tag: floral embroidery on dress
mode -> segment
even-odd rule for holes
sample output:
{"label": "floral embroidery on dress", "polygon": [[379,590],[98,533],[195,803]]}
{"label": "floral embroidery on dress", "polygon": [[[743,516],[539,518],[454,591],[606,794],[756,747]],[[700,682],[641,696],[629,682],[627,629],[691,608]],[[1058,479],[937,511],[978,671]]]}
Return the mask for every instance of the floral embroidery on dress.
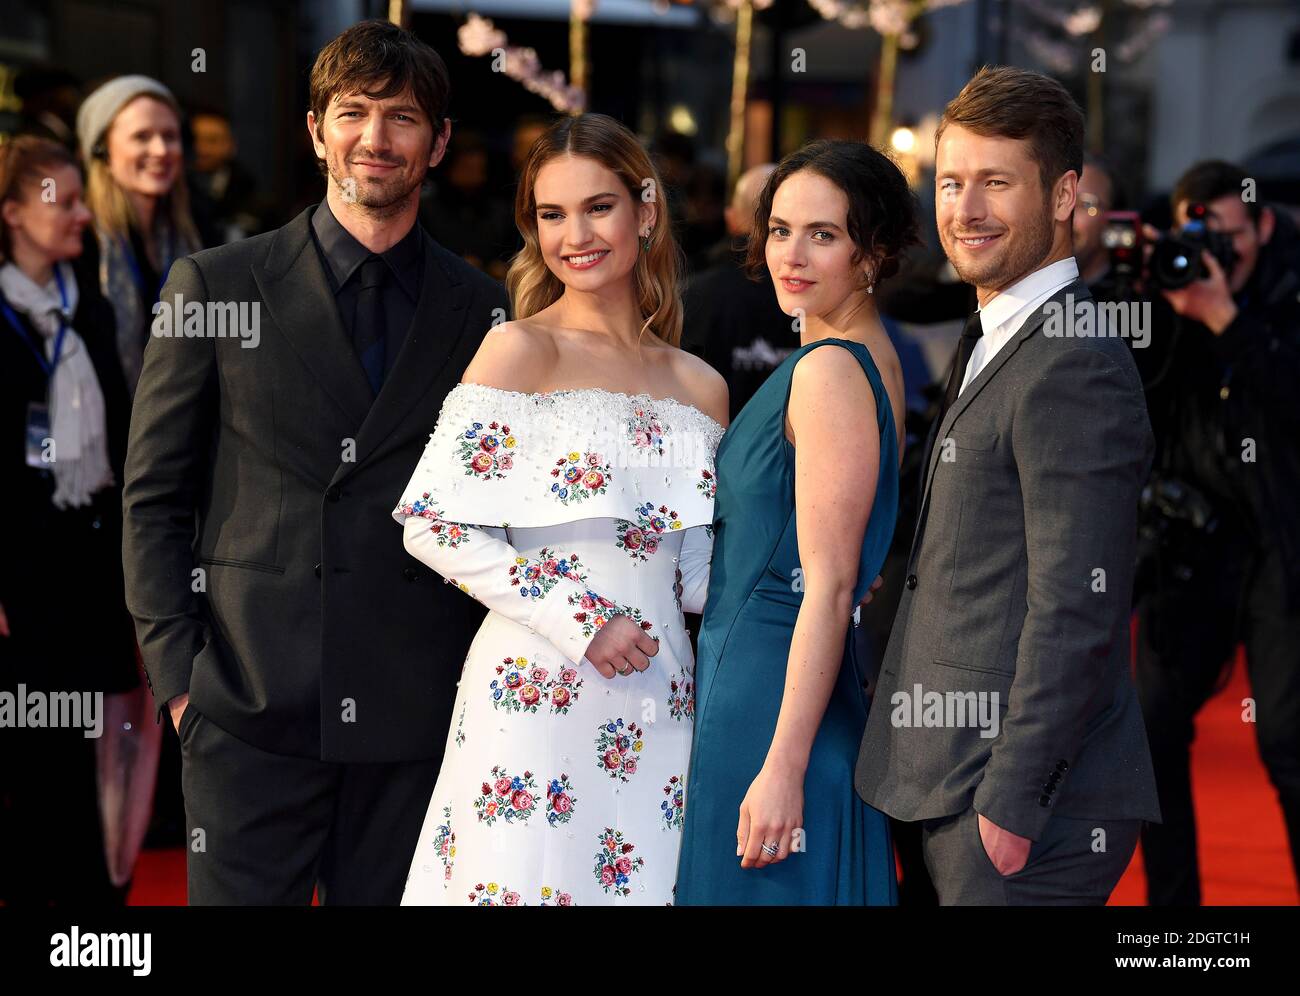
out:
{"label": "floral embroidery on dress", "polygon": [[437,827],[433,841],[433,849],[444,865],[445,870],[444,879],[448,882],[452,876],[454,860],[456,852],[455,843],[455,835],[451,828],[451,807],[446,805],[443,809],[443,822]]}
{"label": "floral embroidery on dress", "polygon": [[584,455],[574,451],[558,459],[550,474],[558,480],[551,485],[551,491],[563,504],[578,503],[595,496],[605,494],[613,476],[609,464],[604,462],[599,453],[589,452]]}
{"label": "floral embroidery on dress", "polygon": [[665,505],[660,505],[657,509],[651,500],[636,508],[637,522],[633,522],[620,518],[615,520],[617,548],[627,551],[634,561],[647,561],[658,549],[660,536],[666,532],[680,529],[682,525],[676,511],[671,510]]}
{"label": "floral embroidery on dress", "polygon": [[696,484],[696,489],[712,501],[715,498],[717,485],[716,478],[713,473],[706,469],[701,469],[701,478]]}
{"label": "floral embroidery on dress", "polygon": [[542,886],[541,891],[541,906],[570,906],[575,905],[572,898],[571,894],[564,892],[560,892],[549,886]]}
{"label": "floral embroidery on dress", "polygon": [[[588,590],[582,596],[572,595],[568,597],[568,604],[579,607],[580,611],[574,614],[574,619],[581,624],[583,637],[591,637],[616,615],[626,615],[648,633],[652,626],[650,622],[643,620],[640,609],[629,605],[620,607],[608,599]],[[658,636],[650,636],[658,642]]]}
{"label": "floral embroidery on dress", "polygon": [[644,749],[644,734],[642,728],[631,722],[626,724],[622,718],[610,720],[598,728],[596,742],[597,765],[612,777],[627,783],[638,768],[638,757]]}
{"label": "floral embroidery on dress", "polygon": [[459,440],[460,458],[467,476],[477,476],[486,480],[504,478],[513,465],[513,450],[516,446],[517,440],[511,433],[509,426],[492,421],[485,430],[483,423],[475,421],[464,432]]}
{"label": "floral embroidery on dress", "polygon": [[575,668],[563,667],[558,673],[548,684],[551,712],[558,714],[567,714],[570,708],[576,701],[578,697],[578,690],[583,686],[583,681]]}
{"label": "floral embroidery on dress", "polygon": [[639,449],[652,450],[661,456],[663,453],[663,429],[659,416],[648,408],[637,406],[626,420],[626,425],[629,437],[633,446]]}
{"label": "floral embroidery on dress", "polygon": [[504,657],[501,664],[496,665],[495,672],[497,676],[490,684],[493,708],[516,712],[537,713],[542,703],[549,700],[551,713],[567,714],[576,699],[583,682],[575,668],[563,667],[553,678],[546,668],[530,664],[526,657]]}
{"label": "floral embroidery on dress", "polygon": [[585,584],[587,577],[576,554],[565,559],[544,546],[535,561],[525,557],[517,557],[507,571],[511,586],[519,588],[522,597],[542,598],[564,577]]}
{"label": "floral embroidery on dress", "polygon": [[473,532],[466,524],[445,520],[441,511],[433,505],[430,492],[424,492],[421,497],[412,502],[399,506],[398,513],[409,516],[416,516],[430,520],[430,531],[436,536],[439,547],[457,548],[462,542],[469,542]]}
{"label": "floral embroidery on dress", "polygon": [[594,875],[605,892],[625,897],[631,894],[630,881],[631,875],[642,870],[645,863],[642,857],[630,857],[636,846],[624,840],[623,832],[607,827],[599,837],[600,848],[595,855]]}
{"label": "floral embroidery on dress", "polygon": [[476,885],[473,891],[468,894],[470,903],[481,906],[521,906],[526,904],[522,902],[518,893],[494,882]]}
{"label": "floral embroidery on dress", "polygon": [[681,830],[684,825],[684,786],[680,776],[674,775],[669,780],[668,784],[664,786],[663,791],[666,797],[661,804],[661,812],[663,820],[662,826],[664,830],[674,829]]}
{"label": "floral embroidery on dress", "polygon": [[536,783],[531,771],[524,771],[523,776],[511,776],[503,766],[494,766],[491,773],[492,781],[482,783],[480,796],[473,801],[479,821],[492,826],[498,817],[504,818],[507,822],[526,821],[536,809]]}
{"label": "floral embroidery on dress", "polygon": [[552,827],[569,822],[573,815],[577,800],[573,793],[573,787],[567,774],[562,773],[558,778],[553,779],[548,783],[547,792],[547,804],[546,819]]}
{"label": "floral embroidery on dress", "polygon": [[465,713],[468,703],[465,703],[462,707],[459,718],[455,735],[455,742],[458,747],[462,747],[466,741],[466,737],[464,731],[464,725]]}
{"label": "floral embroidery on dress", "polygon": [[530,667],[527,659],[523,657],[512,658],[508,657],[495,669],[499,677],[490,683],[494,708],[517,712],[536,713],[544,696],[548,673],[544,668]]}
{"label": "floral embroidery on dress", "polygon": [[450,584],[456,587],[465,594],[474,599],[478,600],[477,596],[474,595],[466,584],[457,581],[456,579],[448,577],[446,578],[444,583]]}
{"label": "floral embroidery on dress", "polygon": [[695,702],[693,676],[686,671],[685,666],[679,666],[677,674],[670,682],[669,709],[671,718],[680,721],[693,721]]}

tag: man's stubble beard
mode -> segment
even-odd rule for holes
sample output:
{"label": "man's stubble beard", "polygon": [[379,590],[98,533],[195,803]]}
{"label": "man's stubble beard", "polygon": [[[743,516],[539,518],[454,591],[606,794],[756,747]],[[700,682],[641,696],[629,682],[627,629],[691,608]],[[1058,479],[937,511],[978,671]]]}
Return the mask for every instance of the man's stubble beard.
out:
{"label": "man's stubble beard", "polygon": [[[413,193],[417,196],[427,174],[427,170],[413,179],[409,185],[400,188],[395,181],[390,188],[388,184],[377,184],[366,182],[355,176],[343,173],[332,159],[326,159],[327,169],[331,180],[344,195],[344,201],[360,209],[366,214],[378,219],[384,219],[401,213],[408,205]],[[356,195],[352,197],[345,195],[350,186]]]}
{"label": "man's stubble beard", "polygon": [[[1009,243],[1005,254],[995,267],[987,272],[981,272],[959,265],[948,245],[944,246],[945,252],[961,280],[978,288],[1002,289],[1038,267],[1049,255],[1053,243],[1054,225],[1049,200],[1041,214],[1034,216],[1036,220],[1034,226]],[[947,239],[952,237],[945,232]]]}

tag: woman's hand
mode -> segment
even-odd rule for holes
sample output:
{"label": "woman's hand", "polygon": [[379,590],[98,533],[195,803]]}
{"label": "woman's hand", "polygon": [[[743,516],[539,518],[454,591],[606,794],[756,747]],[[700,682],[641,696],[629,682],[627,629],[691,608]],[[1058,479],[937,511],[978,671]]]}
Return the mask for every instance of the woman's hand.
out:
{"label": "woman's hand", "polygon": [[584,657],[604,678],[613,678],[617,674],[626,675],[646,670],[650,664],[649,658],[658,653],[658,643],[627,616],[619,615],[610,619],[598,632],[587,647]]}
{"label": "woman's hand", "polygon": [[[737,856],[742,857],[741,868],[762,868],[785,859],[791,853],[793,832],[802,828],[803,787],[804,771],[773,765],[768,761],[751,784],[740,807],[737,835]],[[765,843],[776,845],[776,854],[762,848]]]}

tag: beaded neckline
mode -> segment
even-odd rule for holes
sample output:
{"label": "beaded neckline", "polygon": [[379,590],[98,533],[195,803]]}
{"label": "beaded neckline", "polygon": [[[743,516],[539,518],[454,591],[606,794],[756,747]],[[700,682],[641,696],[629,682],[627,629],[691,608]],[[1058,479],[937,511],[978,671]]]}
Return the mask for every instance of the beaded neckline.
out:
{"label": "beaded neckline", "polygon": [[617,399],[657,406],[671,405],[694,417],[701,418],[714,427],[719,436],[726,432],[725,428],[709,415],[693,405],[682,402],[672,396],[659,398],[643,393],[632,394],[592,387],[563,389],[547,392],[522,392],[469,382],[461,382],[454,387],[453,391],[470,392],[479,391],[518,399],[543,401],[570,395],[587,395],[602,399]]}

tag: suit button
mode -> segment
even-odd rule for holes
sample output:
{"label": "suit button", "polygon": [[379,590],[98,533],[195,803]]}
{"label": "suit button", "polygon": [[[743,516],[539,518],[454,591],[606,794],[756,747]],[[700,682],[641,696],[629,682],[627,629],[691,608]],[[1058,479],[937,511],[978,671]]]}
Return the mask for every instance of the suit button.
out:
{"label": "suit button", "polygon": [[325,492],[325,497],[332,502],[338,502],[342,495],[341,489],[337,486],[332,486]]}
{"label": "suit button", "polygon": [[407,567],[403,571],[403,575],[406,580],[410,582],[415,582],[419,580],[419,574],[416,569]]}
{"label": "suit button", "polygon": [[1063,772],[1067,770],[1069,766],[1067,762],[1063,759],[1057,761],[1056,767],[1058,771]]}
{"label": "suit button", "polygon": [[918,580],[915,574],[909,574],[907,577],[905,582],[906,586],[909,590],[914,590],[917,586]]}
{"label": "suit button", "polygon": [[320,578],[322,575],[322,565],[319,563],[314,566],[314,573],[317,578]]}
{"label": "suit button", "polygon": [[1039,802],[1040,806],[1044,807],[1048,807],[1051,801],[1050,796],[1044,794],[1040,795]]}

